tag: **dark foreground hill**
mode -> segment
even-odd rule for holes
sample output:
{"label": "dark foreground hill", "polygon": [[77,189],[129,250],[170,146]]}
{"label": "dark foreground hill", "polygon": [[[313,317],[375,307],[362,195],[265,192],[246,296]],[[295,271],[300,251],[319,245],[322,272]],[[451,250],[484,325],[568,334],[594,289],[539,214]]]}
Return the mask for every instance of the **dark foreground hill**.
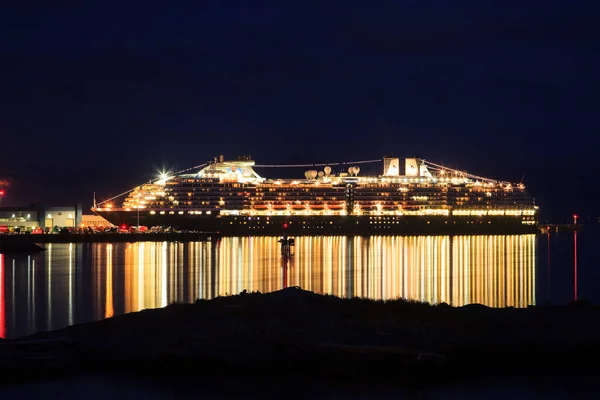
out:
{"label": "dark foreground hill", "polygon": [[452,379],[475,379],[487,376],[595,372],[600,368],[597,362],[600,355],[600,308],[586,304],[557,307],[532,307],[525,309],[493,309],[478,305],[456,308],[445,305],[434,306],[401,300],[381,302],[359,299],[344,299],[319,295],[295,287],[267,294],[249,293],[186,304],[174,304],[162,309],[148,310],[15,340],[0,341],[0,379],[3,383],[75,373],[160,374],[170,373],[208,376],[212,374],[272,375],[296,375],[373,380],[437,382]]}

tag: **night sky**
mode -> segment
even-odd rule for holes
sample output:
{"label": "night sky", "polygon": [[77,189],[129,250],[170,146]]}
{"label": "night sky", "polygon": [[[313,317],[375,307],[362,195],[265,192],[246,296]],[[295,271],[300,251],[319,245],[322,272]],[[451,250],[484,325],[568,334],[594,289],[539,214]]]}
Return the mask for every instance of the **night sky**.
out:
{"label": "night sky", "polygon": [[[596,219],[600,182],[598,125],[600,56],[600,11],[593,1],[456,0],[336,1],[287,0],[271,1],[57,1],[3,1],[0,11],[0,178],[11,182],[3,205],[47,204],[63,205],[81,201],[89,208],[94,190],[102,200],[154,177],[159,168],[181,169],[200,164],[220,154],[230,158],[247,153],[262,164],[366,160],[389,154],[401,157],[416,156],[494,178],[519,182],[523,178],[542,210],[541,220],[565,221],[574,212]],[[258,171],[267,176],[275,171]]]}

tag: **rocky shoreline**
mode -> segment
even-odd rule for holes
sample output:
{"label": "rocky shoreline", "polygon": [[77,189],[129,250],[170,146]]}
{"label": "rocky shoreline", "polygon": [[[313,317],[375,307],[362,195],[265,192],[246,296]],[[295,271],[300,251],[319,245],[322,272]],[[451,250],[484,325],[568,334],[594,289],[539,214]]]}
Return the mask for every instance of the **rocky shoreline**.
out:
{"label": "rocky shoreline", "polygon": [[435,306],[401,300],[384,302],[361,299],[343,299],[315,294],[296,288],[288,288],[271,294],[246,293],[188,304],[173,304],[163,309],[147,310],[15,340],[0,340],[0,383],[78,373],[197,374],[208,376],[212,374],[269,375],[298,375],[334,379],[371,380],[436,383],[450,380],[483,378],[495,375],[525,376],[529,375],[597,372],[599,367],[595,361],[600,355],[600,308],[586,303],[565,306],[494,309],[478,305],[456,308],[444,304]]}

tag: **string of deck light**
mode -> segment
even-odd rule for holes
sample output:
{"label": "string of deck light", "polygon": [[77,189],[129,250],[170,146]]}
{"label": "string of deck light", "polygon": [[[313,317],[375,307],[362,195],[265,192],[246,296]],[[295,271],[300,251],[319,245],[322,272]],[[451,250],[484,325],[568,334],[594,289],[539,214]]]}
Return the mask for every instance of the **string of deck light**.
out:
{"label": "string of deck light", "polygon": [[[365,164],[370,163],[381,162],[383,159],[376,159],[372,160],[365,160],[349,162],[323,163],[301,164],[265,164],[255,165],[252,167],[267,168],[289,168],[312,167],[328,166]],[[139,186],[133,188],[110,198],[97,203],[97,206],[103,205],[128,194],[136,190]],[[205,163],[175,172],[169,175],[177,175],[196,169],[203,167],[211,163]],[[163,177],[159,177],[149,181],[149,183],[154,183],[165,178]]]}
{"label": "string of deck light", "polygon": [[[195,169],[204,167],[205,166],[209,164],[207,163],[206,163],[192,167],[179,171],[178,171],[172,174],[178,175],[176,174],[181,174],[188,171]],[[160,178],[159,178],[155,180],[160,180]]]}
{"label": "string of deck light", "polygon": [[331,166],[344,165],[363,164],[381,162],[383,159],[376,159],[372,160],[367,160],[347,162],[322,163],[300,164],[268,164],[253,165],[253,167],[264,168],[291,168],[310,167]]}
{"label": "string of deck light", "polygon": [[445,167],[441,165],[428,161],[424,160],[424,161],[428,168],[440,172],[442,171],[447,172],[460,174],[466,177],[474,179],[478,179],[487,182],[493,183],[510,184],[510,182],[496,180],[479,176],[462,171]]}
{"label": "string of deck light", "polygon": [[460,176],[464,178],[468,178],[484,182],[498,184],[508,185],[512,183],[506,181],[502,181],[488,178],[475,175],[462,171],[444,167],[443,168],[439,168],[428,166],[428,170],[437,172],[442,174],[447,173],[451,174],[453,173]]}
{"label": "string of deck light", "polygon": [[[264,164],[252,165],[256,168],[294,168],[311,167],[332,166],[349,165],[366,164],[380,162],[383,160],[381,159],[364,160],[347,162],[321,163],[297,164]],[[487,182],[506,184],[511,184],[508,182],[495,180],[475,175],[458,170],[446,167],[429,161],[423,160],[427,167],[435,171],[442,172],[447,172],[460,174],[468,178],[477,179]],[[140,186],[137,186],[131,189],[110,198],[98,203],[97,206],[104,204],[128,194],[135,190]],[[204,163],[169,174],[170,175],[177,175],[209,165],[211,163]],[[151,184],[166,178],[163,176],[150,180]]]}
{"label": "string of deck light", "polygon": [[[117,195],[96,204],[99,206],[106,203],[128,194],[132,192],[137,189],[139,185],[135,187]],[[204,163],[199,165],[182,170],[172,173],[172,175],[177,175],[194,169],[201,168],[207,165],[208,165],[208,163]],[[159,177],[149,181],[149,183],[154,183],[161,180],[162,179],[164,179],[164,177]]]}
{"label": "string of deck light", "polygon": [[128,194],[135,190],[138,187],[134,187],[134,188],[120,194],[100,202],[95,205],[98,206],[99,206],[112,201],[120,197]]}

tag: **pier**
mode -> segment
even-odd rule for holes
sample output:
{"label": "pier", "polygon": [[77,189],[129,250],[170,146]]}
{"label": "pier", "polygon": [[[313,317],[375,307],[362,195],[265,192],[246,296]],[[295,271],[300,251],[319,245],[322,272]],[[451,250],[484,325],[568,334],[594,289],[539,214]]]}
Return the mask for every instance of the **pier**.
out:
{"label": "pier", "polygon": [[157,242],[162,241],[177,242],[200,241],[210,241],[217,240],[221,235],[217,232],[189,232],[149,233],[112,233],[100,233],[96,234],[74,233],[38,234],[10,234],[0,235],[0,244],[7,248],[11,246],[18,246],[24,243],[84,243],[107,242],[133,242],[150,241]]}
{"label": "pier", "polygon": [[572,232],[581,230],[583,226],[582,224],[576,224],[538,224],[537,226],[540,233],[557,232]]}
{"label": "pier", "polygon": [[295,239],[293,238],[289,238],[287,234],[287,232],[285,232],[283,236],[277,241],[282,244],[281,245],[281,253],[284,258],[287,258],[292,257],[295,253]]}

